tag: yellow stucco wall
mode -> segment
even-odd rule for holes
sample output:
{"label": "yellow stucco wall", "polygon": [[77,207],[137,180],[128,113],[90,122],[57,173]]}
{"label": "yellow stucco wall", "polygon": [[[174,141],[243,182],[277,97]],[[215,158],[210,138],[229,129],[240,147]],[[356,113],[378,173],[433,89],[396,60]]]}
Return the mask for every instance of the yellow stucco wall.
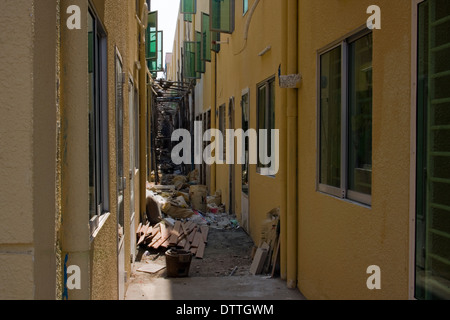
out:
{"label": "yellow stucco wall", "polygon": [[[91,298],[96,299],[118,299],[118,284],[117,227],[118,223],[117,214],[117,196],[116,185],[117,181],[116,124],[116,82],[115,78],[116,48],[122,59],[125,76],[125,82],[123,90],[123,159],[124,171],[127,178],[127,186],[125,190],[124,215],[124,230],[125,234],[124,251],[125,263],[124,270],[129,280],[131,273],[130,257],[131,253],[130,242],[130,182],[128,173],[130,168],[129,121],[129,108],[134,106],[129,106],[128,90],[129,86],[128,79],[132,77],[135,87],[139,87],[138,72],[134,62],[139,60],[137,41],[138,24],[136,18],[135,1],[119,2],[115,0],[97,0],[93,2],[100,15],[104,17],[103,21],[108,35],[108,77],[109,123],[109,144],[110,184],[110,202],[111,214],[107,221],[91,244],[92,281]],[[139,217],[139,175],[138,171],[135,175],[135,201],[136,217]]]}
{"label": "yellow stucco wall", "polygon": [[[63,165],[62,209],[63,215],[62,242],[63,253],[69,252],[69,264],[80,265],[82,273],[82,291],[69,292],[69,298],[78,299],[119,299],[118,250],[117,181],[116,122],[116,48],[122,59],[125,82],[123,88],[123,168],[127,183],[124,195],[124,263],[123,268],[129,280],[131,272],[130,258],[131,254],[130,205],[130,182],[128,173],[130,168],[129,119],[128,78],[133,78],[135,87],[139,87],[138,71],[135,62],[139,59],[137,41],[138,23],[137,25],[135,1],[124,2],[115,0],[93,0],[92,4],[107,34],[108,137],[109,149],[108,157],[109,169],[109,205],[110,213],[93,238],[89,238],[88,207],[88,149],[87,106],[88,102],[87,79],[87,47],[86,16],[88,5],[87,0],[79,0],[72,3],[63,0],[61,6],[63,12],[69,4],[79,5],[82,13],[82,31],[70,31],[65,28],[65,14],[62,19],[62,53],[61,62],[63,71],[62,82],[62,115],[63,131],[62,135]],[[139,220],[139,172],[135,172],[136,176],[135,185],[136,216]],[[83,217],[79,212],[86,212]]]}
{"label": "yellow stucco wall", "polygon": [[55,2],[43,1],[39,2],[22,0],[0,2],[0,26],[4,31],[0,36],[0,70],[3,75],[0,81],[0,102],[2,113],[0,124],[0,175],[2,179],[0,190],[1,215],[0,238],[0,282],[2,286],[0,299],[54,299],[56,295],[55,209],[56,139],[56,108],[48,107],[56,104],[56,23],[57,15]]}
{"label": "yellow stucco wall", "polygon": [[[256,8],[250,23],[247,42],[244,38],[245,25],[250,14],[250,10],[242,16],[242,1],[236,1],[236,23],[235,30],[232,35],[222,34],[221,41],[229,40],[229,44],[221,44],[221,50],[217,56],[217,108],[225,103],[227,110],[227,128],[229,128],[228,115],[229,99],[234,96],[235,102],[235,109],[234,113],[235,129],[241,128],[242,110],[240,103],[243,90],[248,88],[250,96],[250,128],[257,129],[257,84],[273,76],[277,84],[278,67],[281,63],[281,32],[282,18],[281,7],[271,2],[261,1]],[[273,209],[282,205],[283,198],[282,192],[285,182],[283,174],[284,166],[280,165],[280,170],[275,178],[262,176],[256,172],[256,165],[251,165],[249,179],[249,207],[250,233],[255,243],[259,241],[262,221],[266,219],[266,214]],[[229,166],[220,164],[217,168],[217,179],[216,188],[222,191],[223,200],[229,209]],[[280,130],[280,136],[284,135],[284,106],[280,103],[282,94],[281,90],[276,84],[275,119],[275,127]],[[241,195],[242,169],[240,165],[236,165],[235,174],[235,205],[234,210],[241,220]],[[263,56],[258,55],[270,45],[271,49]],[[286,142],[280,139],[281,149]],[[249,1],[250,9],[256,1]],[[281,155],[280,162],[284,161],[283,155]]]}
{"label": "yellow stucco wall", "polygon": [[[410,143],[411,78],[411,1],[376,1],[382,11],[382,30],[374,30],[373,67],[373,189],[371,208],[332,197],[316,191],[317,136],[316,123],[317,111],[316,64],[317,50],[341,38],[366,23],[368,16],[366,10],[372,1],[300,0],[299,11],[300,26],[299,31],[299,64],[303,79],[299,93],[299,187],[298,194],[299,214],[298,265],[299,287],[306,297],[313,299],[408,299],[409,229]],[[370,265],[377,265],[381,268],[382,290],[369,291],[366,286],[367,276],[366,271]]]}
{"label": "yellow stucco wall", "polygon": [[[29,197],[23,199],[23,194],[33,194],[32,177],[32,165],[33,157],[32,148],[33,82],[31,77],[33,69],[33,53],[32,49],[33,35],[33,7],[30,1],[21,1],[9,1],[2,3],[0,13],[0,25],[4,31],[0,36],[1,45],[0,56],[0,69],[3,75],[0,80],[0,103],[2,107],[2,116],[0,120],[0,150],[9,150],[9,152],[3,152],[0,158],[0,175],[3,181],[0,188],[0,203],[7,205],[2,208],[2,222],[0,228],[0,275],[0,282],[12,291],[1,290],[0,297],[5,298],[21,298],[30,299],[34,298],[33,281],[33,200]],[[18,21],[22,21],[21,33],[15,32]],[[17,73],[28,74],[27,79],[16,77]]]}

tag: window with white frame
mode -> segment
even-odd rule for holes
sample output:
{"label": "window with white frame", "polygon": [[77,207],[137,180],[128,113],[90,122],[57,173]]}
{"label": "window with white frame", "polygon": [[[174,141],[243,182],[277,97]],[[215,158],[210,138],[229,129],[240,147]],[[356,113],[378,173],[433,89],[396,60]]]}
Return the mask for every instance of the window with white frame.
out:
{"label": "window with white frame", "polygon": [[89,211],[91,234],[98,228],[100,217],[109,211],[109,190],[108,141],[108,116],[106,88],[107,88],[107,71],[106,38],[105,32],[93,11],[89,10],[88,15],[88,68],[89,90],[89,103],[88,107],[89,115],[88,119],[89,127]]}
{"label": "window with white frame", "polygon": [[318,150],[319,154],[318,163],[319,174],[318,179],[318,190],[338,197],[355,201],[371,206],[372,180],[372,41],[372,33],[368,30],[345,39],[331,48],[319,52],[318,100],[319,108],[318,130],[319,142]]}

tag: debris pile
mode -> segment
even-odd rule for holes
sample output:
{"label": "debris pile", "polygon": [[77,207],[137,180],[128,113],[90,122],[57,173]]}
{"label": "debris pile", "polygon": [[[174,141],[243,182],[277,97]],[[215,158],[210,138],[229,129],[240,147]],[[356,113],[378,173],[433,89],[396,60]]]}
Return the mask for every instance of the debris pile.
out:
{"label": "debris pile", "polygon": [[201,226],[192,221],[182,221],[178,220],[174,221],[170,219],[165,219],[152,227],[150,223],[146,225],[140,224],[137,230],[138,241],[138,245],[143,246],[149,249],[153,249],[157,250],[162,248],[167,249],[172,248],[181,249],[185,251],[190,252],[198,259],[203,259],[206,246],[208,239],[209,227],[205,225]]}
{"label": "debris pile", "polygon": [[267,219],[263,222],[259,246],[255,251],[253,255],[253,262],[249,271],[254,275],[265,274],[271,273],[272,278],[274,275],[278,265],[280,246],[280,209],[278,208],[271,211],[267,214]]}
{"label": "debris pile", "polygon": [[225,207],[222,203],[222,198],[220,190],[212,196],[208,196],[206,186],[198,185],[199,174],[197,169],[186,176],[168,174],[163,176],[164,185],[155,185],[147,182],[146,224],[140,224],[136,232],[139,246],[147,250],[158,250],[179,249],[189,252],[198,259],[203,259],[208,239],[209,228],[222,229],[234,229],[239,228],[238,222],[226,213]]}

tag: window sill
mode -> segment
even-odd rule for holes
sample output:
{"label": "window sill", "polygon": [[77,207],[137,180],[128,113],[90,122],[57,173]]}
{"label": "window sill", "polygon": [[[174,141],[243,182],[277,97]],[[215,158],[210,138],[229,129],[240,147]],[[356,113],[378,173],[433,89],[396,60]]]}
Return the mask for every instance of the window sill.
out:
{"label": "window sill", "polygon": [[373,206],[362,202],[358,202],[358,201],[347,198],[343,198],[320,190],[317,190],[317,192],[323,195],[328,196],[335,199],[345,202],[349,204],[354,205],[367,209],[371,210]]}
{"label": "window sill", "polygon": [[103,227],[110,216],[111,214],[108,212],[99,217],[99,224],[98,226],[92,234],[91,233],[90,240],[92,242],[94,240],[102,228]]}

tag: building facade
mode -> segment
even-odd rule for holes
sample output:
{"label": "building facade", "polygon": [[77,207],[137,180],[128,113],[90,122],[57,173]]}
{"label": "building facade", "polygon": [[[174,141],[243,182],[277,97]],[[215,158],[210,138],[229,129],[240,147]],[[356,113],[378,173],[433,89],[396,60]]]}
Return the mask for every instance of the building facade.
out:
{"label": "building facade", "polygon": [[[182,1],[168,80],[187,80],[195,83],[195,93],[191,100],[194,118],[203,122],[203,128],[230,129],[279,129],[278,151],[267,141],[258,147],[278,153],[279,168],[276,174],[268,174],[263,163],[251,164],[248,158],[243,165],[218,164],[201,166],[207,174],[203,180],[212,194],[220,189],[228,211],[237,215],[241,224],[257,243],[262,223],[271,209],[279,207],[281,215],[281,275],[290,287],[298,287],[307,298],[316,299],[449,299],[449,206],[444,195],[448,193],[448,108],[448,43],[449,7],[446,1],[434,0],[377,1],[376,6],[371,1],[257,1],[199,1],[193,11],[192,1]],[[210,18],[211,59],[207,59],[201,49],[209,46],[207,39],[195,40],[195,32],[202,33],[204,15]],[[207,64],[189,73],[190,42],[200,43],[199,58]],[[226,151],[216,148],[216,160],[225,159]],[[255,148],[250,142],[245,151]],[[217,158],[218,149],[225,156]]]}
{"label": "building facade", "polygon": [[3,115],[1,122],[1,149],[6,156],[1,159],[3,186],[1,190],[2,216],[2,237],[0,241],[1,299],[123,299],[136,251],[135,230],[145,216],[145,190],[148,172],[147,141],[149,126],[147,86],[151,81],[145,54],[145,35],[149,1],[84,0],[38,1],[1,1],[0,25],[8,31],[1,36],[2,58],[0,69],[14,82],[2,81],[0,92]]}

